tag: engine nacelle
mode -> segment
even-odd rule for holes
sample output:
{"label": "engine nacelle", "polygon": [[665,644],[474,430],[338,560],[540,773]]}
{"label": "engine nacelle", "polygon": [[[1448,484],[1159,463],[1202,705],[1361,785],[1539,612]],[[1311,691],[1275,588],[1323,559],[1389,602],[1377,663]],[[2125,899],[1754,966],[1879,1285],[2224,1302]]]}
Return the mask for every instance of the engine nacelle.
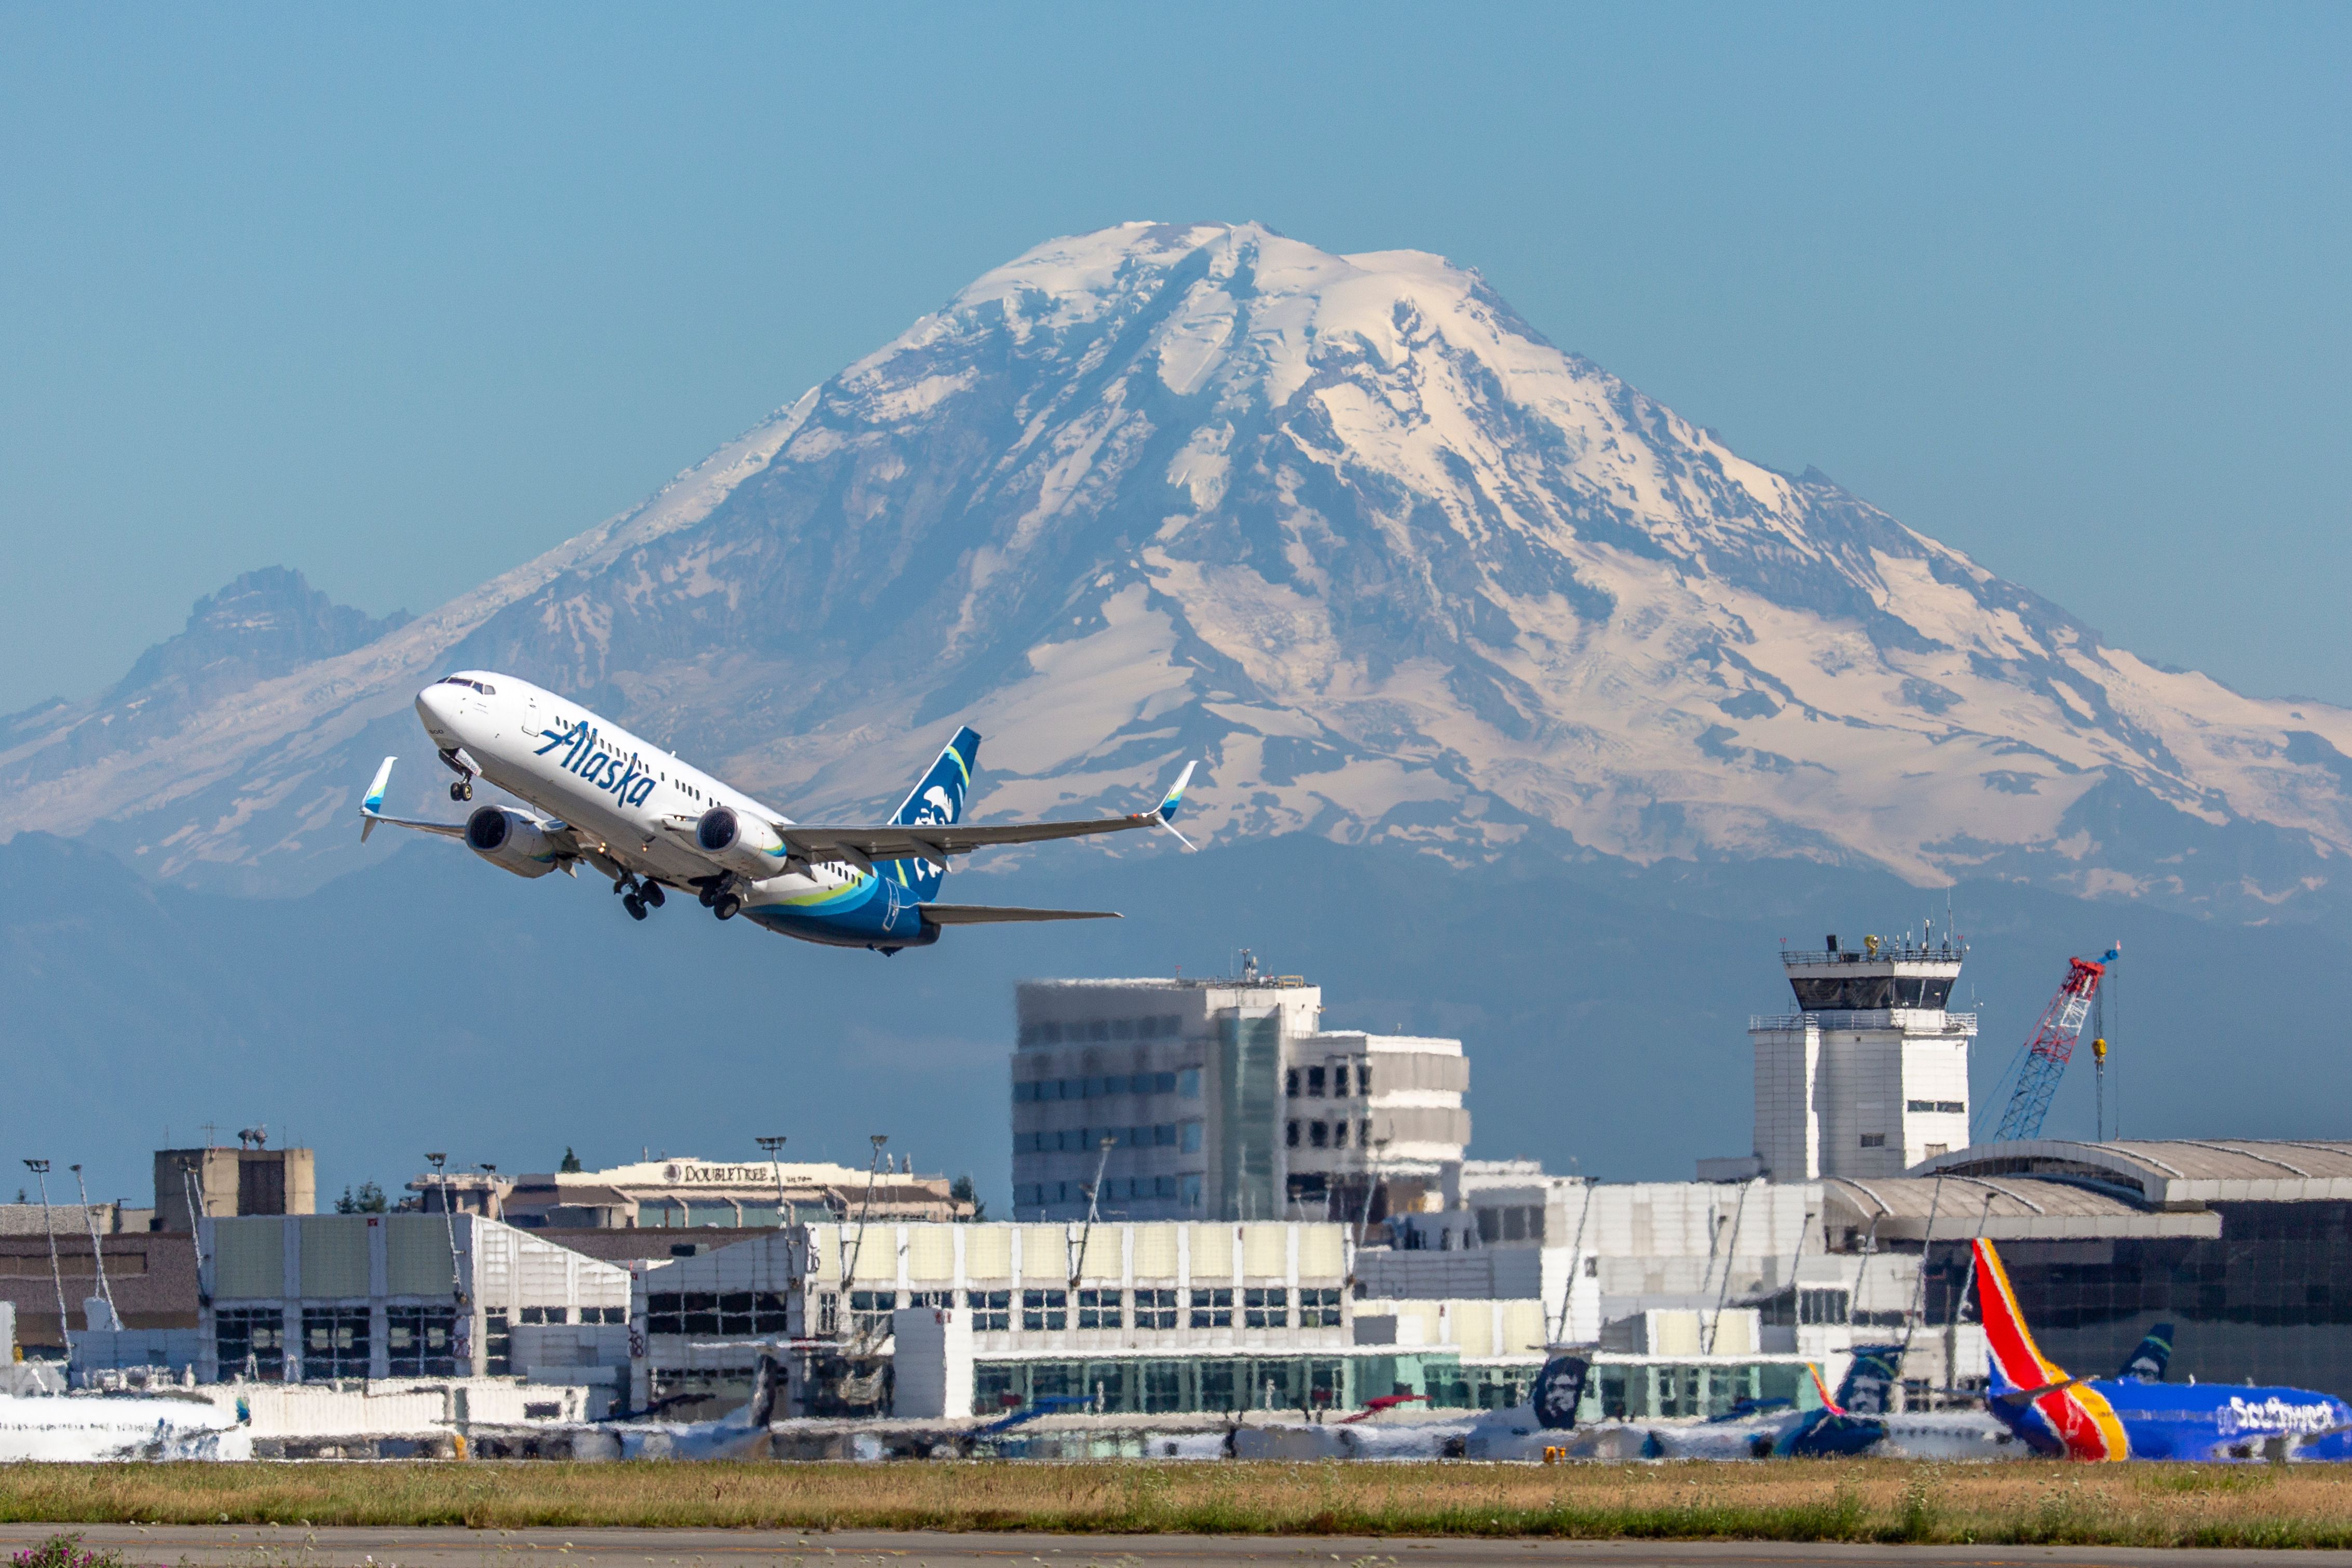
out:
{"label": "engine nacelle", "polygon": [[464,837],[468,847],[485,859],[520,876],[536,879],[558,868],[563,851],[534,819],[508,808],[488,804],[476,810],[467,820]]}
{"label": "engine nacelle", "polygon": [[754,818],[745,818],[728,806],[713,806],[698,820],[695,840],[702,852],[725,868],[754,882],[772,878],[790,869],[783,839],[772,823]]}

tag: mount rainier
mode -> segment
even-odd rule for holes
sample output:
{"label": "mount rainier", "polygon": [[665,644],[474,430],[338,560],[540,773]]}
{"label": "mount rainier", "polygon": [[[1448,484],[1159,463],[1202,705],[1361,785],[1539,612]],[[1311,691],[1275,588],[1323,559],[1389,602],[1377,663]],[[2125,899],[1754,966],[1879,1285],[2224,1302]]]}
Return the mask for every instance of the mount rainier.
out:
{"label": "mount rainier", "polygon": [[[1286,833],[1412,847],[1467,865],[1531,855],[1634,862],[1788,859],[1889,872],[1916,886],[1987,877],[2251,921],[2340,910],[2352,714],[2312,702],[2256,700],[2112,647],[2063,610],[1901,524],[1820,476],[1774,473],[1528,326],[1474,273],[1418,251],[1332,256],[1258,225],[1132,224],[1043,245],[990,274],[631,510],[415,621],[367,622],[280,573],[240,581],[268,611],[226,625],[227,592],[110,693],[0,720],[0,836],[93,830],[152,876],[224,890],[296,892],[364,862],[352,813],[374,758],[418,752],[414,691],[452,666],[504,668],[583,697],[803,819],[875,810],[961,721],[983,732],[982,817],[1138,807],[1184,757],[1203,757],[1197,820],[1216,842]],[[394,779],[415,807],[445,779],[413,764]]]}

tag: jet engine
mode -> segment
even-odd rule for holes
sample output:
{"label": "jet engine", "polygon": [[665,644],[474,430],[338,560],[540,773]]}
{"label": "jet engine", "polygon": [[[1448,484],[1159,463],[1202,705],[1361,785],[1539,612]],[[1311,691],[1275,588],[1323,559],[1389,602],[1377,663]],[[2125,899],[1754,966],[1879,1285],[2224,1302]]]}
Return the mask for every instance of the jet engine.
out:
{"label": "jet engine", "polygon": [[754,818],[745,818],[727,806],[712,806],[698,821],[695,838],[701,851],[725,868],[753,881],[764,880],[793,868],[788,864],[783,838],[772,823]]}
{"label": "jet engine", "polygon": [[468,817],[464,836],[467,846],[485,859],[520,876],[534,879],[556,869],[564,852],[536,819],[509,808],[485,804]]}

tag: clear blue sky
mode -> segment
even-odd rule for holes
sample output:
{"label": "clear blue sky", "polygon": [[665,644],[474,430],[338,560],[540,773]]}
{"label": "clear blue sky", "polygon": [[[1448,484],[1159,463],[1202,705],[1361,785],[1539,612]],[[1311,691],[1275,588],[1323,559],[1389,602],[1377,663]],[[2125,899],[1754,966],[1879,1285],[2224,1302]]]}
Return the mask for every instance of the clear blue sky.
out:
{"label": "clear blue sky", "polygon": [[2352,701],[2346,436],[2352,424],[2352,7],[1323,6],[613,7],[8,5],[0,15],[0,707],[98,690],[236,571],[281,562],[368,611],[423,610],[617,510],[998,263],[1045,237],[1137,217],[1255,219],[1331,250],[1423,247],[1478,267],[1537,325],[1778,467],[1812,465],[2153,658],[2208,669],[2243,689]]}

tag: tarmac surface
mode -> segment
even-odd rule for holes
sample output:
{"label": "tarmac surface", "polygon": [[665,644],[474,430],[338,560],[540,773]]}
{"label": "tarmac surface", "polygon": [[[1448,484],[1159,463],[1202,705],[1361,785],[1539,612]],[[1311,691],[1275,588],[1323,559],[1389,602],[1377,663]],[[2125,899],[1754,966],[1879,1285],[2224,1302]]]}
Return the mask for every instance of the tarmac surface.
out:
{"label": "tarmac surface", "polygon": [[2117,1548],[1904,1546],[1760,1542],[1568,1542],[1338,1537],[1081,1536],[998,1533],[606,1529],[479,1531],[454,1528],[274,1528],[267,1526],[66,1526],[0,1522],[0,1553],[11,1554],[61,1531],[84,1535],[86,1547],[119,1547],[132,1563],[238,1568],[514,1568],[530,1562],[555,1568],[702,1568],[775,1564],[814,1568],[1192,1568],[1195,1565],[1250,1564],[1276,1568],[1508,1568],[1511,1564],[1561,1563],[1575,1568],[1843,1568],[1861,1564],[1902,1564],[1908,1568],[2043,1568],[2047,1565],[2160,1564],[2183,1568],[2273,1561],[2313,1565],[2352,1565],[2352,1552],[2263,1552]]}

